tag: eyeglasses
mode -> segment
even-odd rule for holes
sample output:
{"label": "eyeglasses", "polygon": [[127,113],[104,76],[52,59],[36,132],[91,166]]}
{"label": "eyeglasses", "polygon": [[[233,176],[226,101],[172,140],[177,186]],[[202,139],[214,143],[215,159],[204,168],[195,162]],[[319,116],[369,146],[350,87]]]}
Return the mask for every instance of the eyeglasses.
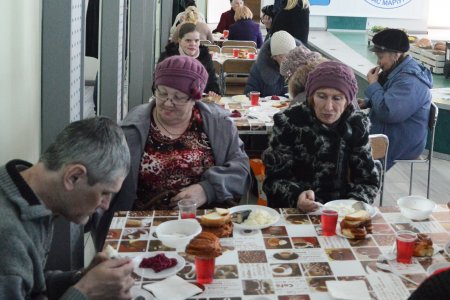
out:
{"label": "eyeglasses", "polygon": [[155,94],[156,98],[162,102],[164,103],[165,102],[169,99],[171,103],[176,106],[181,106],[187,104],[190,99],[190,97],[183,97],[181,98],[176,96],[169,98],[169,96],[168,94],[157,89],[156,88]]}

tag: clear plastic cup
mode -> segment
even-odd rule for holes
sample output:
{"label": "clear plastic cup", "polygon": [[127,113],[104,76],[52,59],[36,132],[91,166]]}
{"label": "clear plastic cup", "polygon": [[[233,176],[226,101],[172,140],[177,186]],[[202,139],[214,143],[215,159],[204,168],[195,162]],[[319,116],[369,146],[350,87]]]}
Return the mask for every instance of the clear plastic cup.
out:
{"label": "clear plastic cup", "polygon": [[412,257],[416,239],[417,239],[417,234],[411,231],[401,230],[396,233],[397,256],[397,262],[408,264],[412,263]]}
{"label": "clear plastic cup", "polygon": [[191,218],[195,219],[196,217],[196,212],[197,206],[196,202],[195,202],[191,200],[181,200],[178,202],[178,206],[180,214],[180,218],[183,219],[187,219]]}
{"label": "clear plastic cup", "polygon": [[321,218],[322,230],[322,235],[325,236],[334,236],[336,233],[336,227],[338,219],[338,212],[337,212],[333,210],[325,209],[326,210],[322,210]]}
{"label": "clear plastic cup", "polygon": [[197,282],[201,284],[207,284],[212,283],[215,269],[215,258],[210,258],[196,257],[195,260],[196,273],[197,277]]}

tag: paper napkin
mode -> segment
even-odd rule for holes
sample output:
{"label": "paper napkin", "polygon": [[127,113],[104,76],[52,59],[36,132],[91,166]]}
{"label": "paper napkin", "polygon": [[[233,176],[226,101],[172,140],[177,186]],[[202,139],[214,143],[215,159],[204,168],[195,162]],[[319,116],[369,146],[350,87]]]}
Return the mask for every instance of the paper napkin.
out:
{"label": "paper napkin", "polygon": [[177,300],[184,300],[203,291],[199,287],[184,280],[180,276],[174,275],[156,283],[148,284],[144,285],[143,288],[151,292],[157,299],[162,300],[166,299]]}
{"label": "paper napkin", "polygon": [[326,281],[326,285],[329,293],[334,299],[357,300],[370,300],[371,298],[367,289],[366,283],[362,280],[357,280],[355,281]]}

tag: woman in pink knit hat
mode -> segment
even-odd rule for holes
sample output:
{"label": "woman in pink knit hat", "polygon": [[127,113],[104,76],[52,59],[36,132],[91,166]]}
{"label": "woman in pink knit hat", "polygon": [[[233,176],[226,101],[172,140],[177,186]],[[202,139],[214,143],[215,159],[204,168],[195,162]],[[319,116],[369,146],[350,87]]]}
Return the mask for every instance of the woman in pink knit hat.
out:
{"label": "woman in pink knit hat", "polygon": [[111,203],[109,211],[102,218],[96,238],[97,249],[101,249],[108,226],[114,212],[120,210],[129,210],[170,209],[175,208],[180,200],[190,200],[196,203],[197,207],[224,207],[236,205],[242,196],[246,194],[250,181],[249,159],[245,152],[236,127],[225,111],[216,104],[208,104],[200,101],[208,79],[208,73],[200,62],[194,58],[186,56],[172,56],[159,63],[156,68],[154,98],[148,103],[137,106],[130,111],[121,124],[129,146],[131,158],[131,167],[119,193]]}
{"label": "woman in pink knit hat", "polygon": [[268,205],[272,207],[295,207],[307,213],[316,210],[319,206],[316,202],[324,203],[338,199],[355,199],[371,204],[378,193],[379,173],[372,158],[369,140],[369,120],[367,116],[356,110],[351,103],[355,96],[358,88],[355,76],[351,68],[339,62],[329,61],[320,64],[309,74],[306,84],[307,101],[299,105],[295,105],[274,116],[273,134],[268,148],[263,155],[263,161],[266,167],[266,176],[263,187],[268,199]]}

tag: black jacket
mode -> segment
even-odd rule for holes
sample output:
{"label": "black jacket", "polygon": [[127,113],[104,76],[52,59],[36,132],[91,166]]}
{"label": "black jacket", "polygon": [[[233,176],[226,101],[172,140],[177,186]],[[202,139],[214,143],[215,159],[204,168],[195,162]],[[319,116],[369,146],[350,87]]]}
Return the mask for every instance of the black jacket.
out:
{"label": "black jacket", "polygon": [[[200,45],[200,53],[197,59],[200,61],[207,71],[209,76],[208,77],[208,81],[204,91],[206,93],[210,91],[220,94],[220,91],[212,60],[207,47]],[[179,50],[179,44],[171,42],[166,45],[165,52],[161,53],[158,63],[162,61],[166,58],[176,55],[180,55]]]}
{"label": "black jacket", "polygon": [[274,115],[273,135],[268,148],[263,155],[263,161],[266,168],[266,176],[263,186],[270,207],[296,207],[298,197],[301,192],[311,189],[315,192],[316,201],[323,203],[338,199],[356,199],[368,203],[372,203],[378,191],[379,180],[378,171],[372,158],[369,140],[369,118],[361,112],[355,111],[350,105],[344,112],[335,126],[329,127],[324,125],[316,118],[313,110],[306,103],[295,105],[281,112]]}
{"label": "black jacket", "polygon": [[278,31],[284,30],[291,34],[294,38],[298,39],[306,46],[308,42],[309,28],[309,17],[310,13],[309,8],[303,9],[302,6],[302,1],[299,1],[298,5],[291,10],[287,10],[283,9],[278,12],[273,21],[272,26],[270,32],[272,34]]}

